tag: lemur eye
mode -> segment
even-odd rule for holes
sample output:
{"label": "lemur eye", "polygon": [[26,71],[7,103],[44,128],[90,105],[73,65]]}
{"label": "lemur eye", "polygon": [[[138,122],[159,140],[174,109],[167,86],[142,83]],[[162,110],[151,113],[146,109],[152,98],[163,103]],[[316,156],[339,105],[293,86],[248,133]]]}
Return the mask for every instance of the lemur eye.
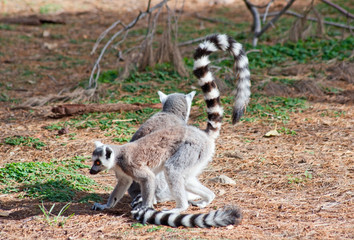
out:
{"label": "lemur eye", "polygon": [[96,160],[95,163],[95,165],[99,166],[100,164],[101,166],[101,162],[98,160]]}

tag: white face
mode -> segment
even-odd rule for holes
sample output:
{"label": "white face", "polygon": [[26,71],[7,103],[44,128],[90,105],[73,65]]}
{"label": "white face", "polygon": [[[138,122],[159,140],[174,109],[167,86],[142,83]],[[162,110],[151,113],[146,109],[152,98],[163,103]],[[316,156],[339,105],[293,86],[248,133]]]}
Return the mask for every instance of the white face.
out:
{"label": "white face", "polygon": [[100,142],[95,142],[96,149],[94,151],[92,155],[92,162],[93,162],[92,166],[90,170],[90,174],[96,174],[104,170],[109,169],[113,166],[114,159],[114,155],[113,151],[109,146],[105,145]]}

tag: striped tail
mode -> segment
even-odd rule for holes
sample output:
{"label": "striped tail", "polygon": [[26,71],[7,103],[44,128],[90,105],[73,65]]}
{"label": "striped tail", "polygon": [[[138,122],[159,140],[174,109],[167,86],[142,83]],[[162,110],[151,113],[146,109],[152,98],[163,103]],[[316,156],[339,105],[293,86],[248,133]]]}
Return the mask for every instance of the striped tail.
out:
{"label": "striped tail", "polygon": [[189,214],[169,213],[161,211],[157,211],[152,208],[141,208],[133,209],[131,212],[134,218],[140,222],[144,224],[148,223],[158,225],[162,225],[174,227],[178,227],[182,226],[187,227],[198,227],[203,228],[218,227],[222,227],[230,225],[237,225],[241,223],[242,219],[242,211],[236,206],[228,206],[221,209],[204,214]]}
{"label": "striped tail", "polygon": [[214,34],[206,38],[206,40],[200,43],[194,54],[194,64],[193,73],[198,79],[198,83],[201,87],[207,105],[208,121],[206,132],[216,138],[220,131],[223,114],[223,110],[220,103],[220,93],[214,79],[213,75],[210,71],[208,66],[210,62],[208,58],[210,54],[219,50],[231,52],[235,60],[236,70],[239,75],[239,80],[237,81],[237,85],[235,97],[235,102],[233,108],[232,120],[233,124],[238,122],[245,111],[246,107],[248,104],[250,96],[250,73],[248,65],[248,59],[243,49],[241,44],[237,42],[229,36],[222,34]]}

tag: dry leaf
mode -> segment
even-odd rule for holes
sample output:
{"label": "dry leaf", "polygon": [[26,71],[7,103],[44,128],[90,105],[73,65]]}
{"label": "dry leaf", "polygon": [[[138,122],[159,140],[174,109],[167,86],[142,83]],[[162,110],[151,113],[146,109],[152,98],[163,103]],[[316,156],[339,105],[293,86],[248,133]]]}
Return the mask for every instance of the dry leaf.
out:
{"label": "dry leaf", "polygon": [[0,216],[3,217],[8,217],[10,214],[10,212],[6,211],[0,211]]}
{"label": "dry leaf", "polygon": [[220,175],[220,176],[210,179],[210,181],[220,183],[232,185],[236,185],[236,182],[232,179],[230,178],[225,175]]}
{"label": "dry leaf", "polygon": [[272,130],[268,132],[263,136],[265,137],[270,137],[279,136],[280,134],[276,131],[278,130],[273,129],[275,130]]}

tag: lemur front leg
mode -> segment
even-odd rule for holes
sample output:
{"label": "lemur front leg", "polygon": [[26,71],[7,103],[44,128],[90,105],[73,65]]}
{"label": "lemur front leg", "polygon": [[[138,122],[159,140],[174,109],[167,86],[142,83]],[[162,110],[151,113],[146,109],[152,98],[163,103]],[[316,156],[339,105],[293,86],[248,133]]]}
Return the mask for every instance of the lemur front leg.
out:
{"label": "lemur front leg", "polygon": [[148,167],[144,167],[144,168],[134,170],[134,180],[136,181],[140,184],[141,194],[141,198],[139,195],[132,201],[136,203],[135,204],[131,203],[136,206],[132,208],[149,208],[153,207],[153,204],[155,200],[155,190],[156,186],[155,179],[155,175]]}
{"label": "lemur front leg", "polygon": [[122,177],[118,179],[118,182],[112,193],[110,195],[107,203],[106,204],[94,203],[94,204],[91,209],[94,210],[101,210],[113,208],[119,201],[123,196],[124,194],[128,189],[132,182],[132,179],[128,177]]}

